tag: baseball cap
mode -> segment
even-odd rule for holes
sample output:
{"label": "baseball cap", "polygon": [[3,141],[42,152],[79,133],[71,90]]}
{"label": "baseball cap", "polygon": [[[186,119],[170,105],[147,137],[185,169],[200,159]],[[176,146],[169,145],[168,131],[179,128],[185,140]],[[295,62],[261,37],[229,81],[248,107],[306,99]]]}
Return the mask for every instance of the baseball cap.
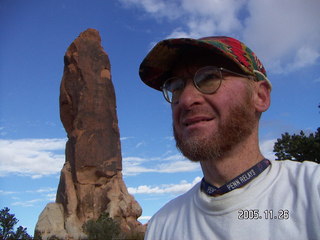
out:
{"label": "baseball cap", "polygon": [[252,50],[243,43],[236,39],[224,36],[216,36],[214,37],[206,37],[198,39],[186,38],[179,38],[163,40],[156,44],[143,60],[140,66],[139,73],[141,80],[147,85],[157,90],[161,90],[161,86],[166,79],[168,74],[179,58],[183,57],[186,51],[191,48],[205,50],[208,55],[212,53],[215,58],[225,58],[235,63],[244,74],[255,76],[257,81],[266,80],[269,84],[271,90],[271,82],[268,80],[266,70],[261,62]]}

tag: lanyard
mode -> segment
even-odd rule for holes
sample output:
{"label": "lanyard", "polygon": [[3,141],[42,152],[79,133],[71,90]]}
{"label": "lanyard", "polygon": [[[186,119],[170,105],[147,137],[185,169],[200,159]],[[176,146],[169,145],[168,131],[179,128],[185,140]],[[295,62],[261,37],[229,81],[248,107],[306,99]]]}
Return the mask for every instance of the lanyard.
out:
{"label": "lanyard", "polygon": [[201,191],[202,191],[208,195],[211,196],[221,195],[225,193],[229,192],[237,188],[239,188],[243,186],[255,178],[261,173],[271,164],[269,160],[268,159],[264,159],[258,163],[254,166],[249,169],[222,186],[218,188],[205,181],[204,177],[201,182]]}

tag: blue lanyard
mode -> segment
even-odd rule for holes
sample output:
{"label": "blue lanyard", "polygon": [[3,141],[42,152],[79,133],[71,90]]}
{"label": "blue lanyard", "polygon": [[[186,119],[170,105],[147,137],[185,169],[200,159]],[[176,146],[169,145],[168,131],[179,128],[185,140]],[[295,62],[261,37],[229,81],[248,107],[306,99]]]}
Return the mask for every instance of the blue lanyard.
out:
{"label": "blue lanyard", "polygon": [[214,196],[221,195],[225,193],[229,192],[237,188],[239,188],[243,186],[255,178],[261,173],[271,164],[269,160],[268,159],[264,159],[258,163],[257,164],[241,174],[222,186],[218,188],[205,181],[204,177],[201,182],[201,191],[205,193],[210,196]]}

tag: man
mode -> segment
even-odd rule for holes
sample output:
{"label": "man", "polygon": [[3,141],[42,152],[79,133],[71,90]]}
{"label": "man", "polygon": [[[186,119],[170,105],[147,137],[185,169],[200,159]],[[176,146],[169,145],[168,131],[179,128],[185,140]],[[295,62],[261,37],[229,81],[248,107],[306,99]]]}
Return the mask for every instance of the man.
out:
{"label": "man", "polygon": [[320,239],[320,196],[320,167],[310,162],[300,163],[289,161],[270,161],[264,158],[259,148],[258,135],[258,127],[261,114],[269,108],[271,84],[267,77],[265,69],[258,58],[246,45],[235,39],[227,37],[209,37],[200,39],[170,39],[159,42],[144,59],[140,67],[140,77],[148,86],[162,91],[166,100],[172,105],[173,128],[177,146],[186,157],[193,161],[200,162],[204,177],[201,182],[194,186],[191,190],[168,203],[150,220],[145,240],[229,239]]}

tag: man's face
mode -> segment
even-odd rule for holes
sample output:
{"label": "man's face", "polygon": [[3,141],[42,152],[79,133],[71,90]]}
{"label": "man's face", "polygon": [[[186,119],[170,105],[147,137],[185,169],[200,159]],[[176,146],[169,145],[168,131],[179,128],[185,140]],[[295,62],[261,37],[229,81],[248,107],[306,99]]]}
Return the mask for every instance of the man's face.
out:
{"label": "man's face", "polygon": [[186,79],[187,83],[177,103],[172,103],[173,121],[173,128],[177,146],[186,157],[193,161],[202,161],[215,160],[220,158],[238,144],[246,139],[250,136],[254,127],[257,123],[257,119],[255,115],[255,111],[252,100],[251,90],[248,83],[249,79],[230,75],[226,75],[220,87],[216,93],[212,94],[204,94],[198,91],[192,84],[192,79],[196,71],[200,68],[209,65],[206,63],[178,64],[171,75]]}

